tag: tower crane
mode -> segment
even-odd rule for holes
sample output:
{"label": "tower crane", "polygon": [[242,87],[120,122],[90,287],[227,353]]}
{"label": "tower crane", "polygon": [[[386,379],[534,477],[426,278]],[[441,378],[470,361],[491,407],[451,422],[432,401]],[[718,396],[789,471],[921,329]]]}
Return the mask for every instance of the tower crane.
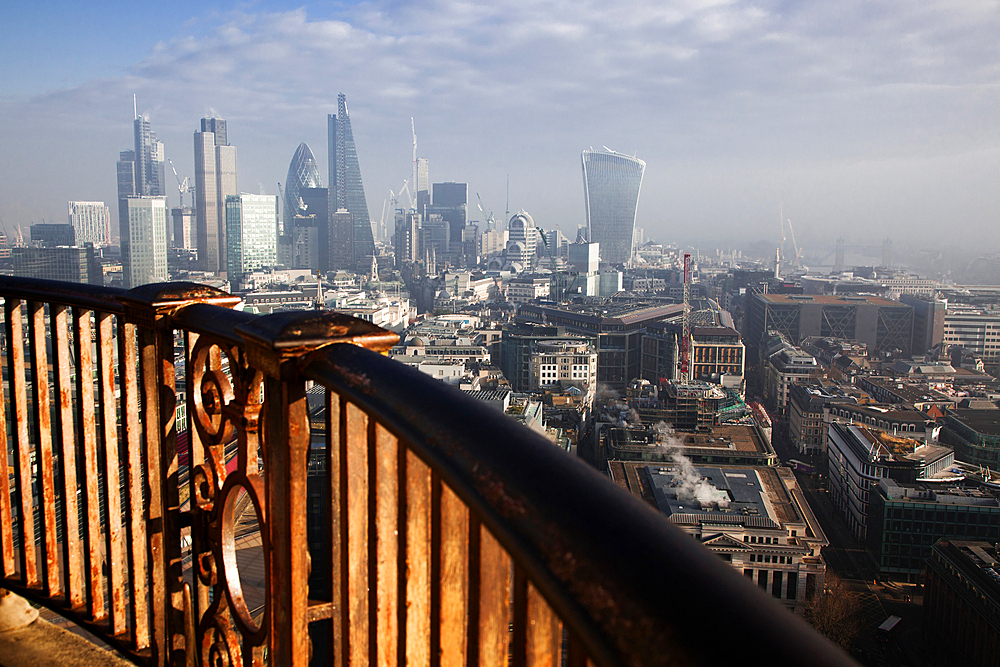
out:
{"label": "tower crane", "polygon": [[781,250],[784,250],[786,239],[786,226],[791,239],[794,255],[791,265],[796,267],[800,266],[801,251],[797,244],[792,223],[790,219],[785,219],[783,215],[783,205],[779,203],[779,222],[780,228]]}
{"label": "tower crane", "polygon": [[478,207],[484,218],[487,225],[488,229],[496,229],[496,223],[492,210],[487,214],[484,208],[483,203],[481,197],[477,191],[476,195],[478,200]]}
{"label": "tower crane", "polygon": [[390,198],[394,211],[398,206],[398,198],[405,192],[410,202],[410,208],[413,208],[413,198],[409,190],[408,180],[404,180],[403,184],[399,192],[395,193],[390,189]]}
{"label": "tower crane", "polygon": [[167,160],[178,184],[179,196],[179,207],[183,209],[184,205],[183,200],[184,192],[188,190],[189,186],[189,178],[185,177],[182,182],[178,174],[178,173],[171,160],[168,157]]}

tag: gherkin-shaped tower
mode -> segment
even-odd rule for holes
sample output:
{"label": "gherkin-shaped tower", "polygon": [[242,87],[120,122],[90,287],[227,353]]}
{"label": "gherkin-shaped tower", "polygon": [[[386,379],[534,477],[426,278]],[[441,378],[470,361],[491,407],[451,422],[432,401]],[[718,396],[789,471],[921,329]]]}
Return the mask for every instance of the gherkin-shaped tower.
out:
{"label": "gherkin-shaped tower", "polygon": [[[286,232],[290,229],[294,217],[298,211],[301,188],[323,188],[321,174],[316,160],[309,146],[305,143],[301,143],[296,150],[289,167],[284,190],[285,199],[284,206],[284,221]],[[327,212],[308,211],[311,213],[317,213],[320,219],[325,221]]]}

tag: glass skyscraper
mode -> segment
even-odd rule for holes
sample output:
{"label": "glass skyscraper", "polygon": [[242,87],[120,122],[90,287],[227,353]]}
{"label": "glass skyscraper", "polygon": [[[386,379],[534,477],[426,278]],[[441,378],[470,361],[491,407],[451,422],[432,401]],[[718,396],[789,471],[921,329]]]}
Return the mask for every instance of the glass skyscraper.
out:
{"label": "glass skyscraper", "polygon": [[330,215],[341,209],[349,211],[353,217],[353,260],[356,267],[364,261],[366,257],[375,253],[374,241],[368,209],[363,186],[361,172],[346,102],[346,97],[342,92],[338,96],[338,115],[328,114],[329,171],[330,177]]}
{"label": "glass skyscraper", "polygon": [[[286,234],[290,234],[295,216],[298,212],[299,207],[300,191],[304,188],[323,188],[322,179],[318,164],[309,146],[305,143],[300,143],[291,161],[287,175],[284,190],[284,225]],[[328,212],[322,212],[324,221],[328,216]],[[309,211],[311,215],[317,211]]]}
{"label": "glass skyscraper", "polygon": [[239,195],[230,195],[226,197],[226,205],[228,278],[235,283],[242,283],[244,276],[253,271],[274,265],[277,260],[277,224],[278,198],[273,195],[259,195],[243,193]]}
{"label": "glass skyscraper", "polygon": [[605,148],[602,152],[591,149],[582,151],[582,160],[588,239],[592,243],[599,243],[600,261],[611,264],[629,264],[632,258],[636,211],[645,162],[634,157],[618,153]]}

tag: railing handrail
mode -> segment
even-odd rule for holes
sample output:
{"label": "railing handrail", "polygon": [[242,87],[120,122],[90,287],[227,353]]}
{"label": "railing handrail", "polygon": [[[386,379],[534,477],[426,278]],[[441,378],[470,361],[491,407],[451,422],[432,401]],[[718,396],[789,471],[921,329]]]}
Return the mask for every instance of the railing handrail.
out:
{"label": "railing handrail", "polygon": [[595,663],[634,665],[708,663],[718,660],[723,645],[734,647],[733,657],[765,656],[770,664],[853,665],[852,660],[799,618],[773,601],[725,562],[609,480],[515,420],[501,417],[495,409],[417,370],[357,346],[334,345],[313,353],[303,368],[304,375],[356,402],[407,443],[480,517],[580,639]]}
{"label": "railing handrail", "polygon": [[[95,387],[77,373],[76,393],[89,393],[93,405],[80,411],[78,421],[102,411],[102,433],[90,437],[112,443],[104,463],[117,472],[118,449],[129,469],[125,472],[133,504],[143,479],[148,483],[149,505],[124,509],[146,517],[138,550],[120,552],[121,559],[148,546],[149,568],[123,574],[121,561],[106,581],[117,606],[112,618],[117,635],[104,625],[108,611],[90,618],[86,608],[46,596],[46,587],[25,586],[0,562],[0,573],[13,588],[72,618],[128,653],[134,660],[164,664],[168,659],[203,661],[210,646],[196,644],[215,632],[214,650],[231,631],[207,626],[208,581],[214,574],[195,574],[195,591],[180,576],[180,528],[190,524],[196,552],[219,559],[218,537],[205,522],[221,521],[238,485],[254,495],[267,560],[295,560],[268,570],[271,660],[305,656],[309,640],[304,632],[306,611],[314,621],[336,608],[336,600],[315,606],[305,598],[306,582],[290,574],[308,572],[297,516],[305,513],[305,462],[310,444],[304,385],[308,379],[355,405],[421,460],[496,539],[596,665],[693,664],[718,660],[721,645],[734,647],[733,657],[759,655],[776,664],[851,665],[849,658],[662,516],[520,423],[420,372],[370,350],[385,351],[398,337],[370,323],[330,312],[284,313],[265,317],[232,310],[239,298],[197,283],[150,284],[130,291],[62,282],[0,277],[0,298],[33,302],[26,319],[15,303],[7,302],[9,393],[21,392],[15,419],[25,410],[26,393],[46,402],[51,390],[64,416],[44,428],[58,429],[60,442],[33,443],[22,421],[12,431],[18,508],[23,516],[31,508],[29,451],[47,455],[45,493],[67,494],[52,479],[52,457],[86,450],[88,487],[82,506],[93,512],[99,496],[93,465],[105,451],[72,428],[67,333],[71,331],[81,359],[72,363],[101,369]],[[173,331],[199,335],[186,339],[186,356],[198,357],[202,384],[187,387],[189,407],[198,407],[213,426],[191,414],[190,453],[216,450],[191,492],[209,493],[182,518],[177,498]],[[46,366],[45,327],[59,330],[51,354],[54,384],[43,374],[40,389],[26,388],[24,365]],[[143,639],[133,648],[120,596],[142,597]],[[239,433],[239,467],[232,480],[223,469],[221,433]],[[49,541],[42,545],[49,569],[56,523],[49,507],[41,523]],[[257,445],[282,443],[261,453],[273,465],[265,486],[257,468]],[[123,432],[110,426],[116,410],[114,383],[120,382],[122,415],[129,411]],[[90,582],[101,580],[93,544],[83,574]],[[254,632],[255,660],[261,663],[265,628]],[[220,369],[220,353],[229,357],[232,387]],[[97,332],[95,361],[82,342]],[[136,467],[144,450],[149,470],[145,479]],[[116,315],[118,332],[117,362],[110,315]],[[189,358],[185,371],[189,383],[197,376]],[[73,323],[67,324],[65,307],[74,308]],[[110,590],[115,580],[133,590]],[[64,307],[52,309],[47,321],[43,303]],[[94,330],[86,311],[98,313]],[[224,597],[215,583],[214,605]],[[280,505],[264,507],[264,495]],[[294,607],[299,618],[283,618]],[[258,427],[268,419],[266,438]]]}

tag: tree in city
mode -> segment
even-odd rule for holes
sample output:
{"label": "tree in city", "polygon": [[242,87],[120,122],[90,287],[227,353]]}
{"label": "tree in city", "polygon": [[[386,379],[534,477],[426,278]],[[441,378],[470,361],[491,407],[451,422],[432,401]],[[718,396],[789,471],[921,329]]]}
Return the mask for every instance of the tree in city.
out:
{"label": "tree in city", "polygon": [[823,594],[815,597],[807,603],[806,618],[820,633],[846,651],[850,649],[862,629],[862,611],[859,596],[855,593],[846,589],[838,575],[828,571]]}

